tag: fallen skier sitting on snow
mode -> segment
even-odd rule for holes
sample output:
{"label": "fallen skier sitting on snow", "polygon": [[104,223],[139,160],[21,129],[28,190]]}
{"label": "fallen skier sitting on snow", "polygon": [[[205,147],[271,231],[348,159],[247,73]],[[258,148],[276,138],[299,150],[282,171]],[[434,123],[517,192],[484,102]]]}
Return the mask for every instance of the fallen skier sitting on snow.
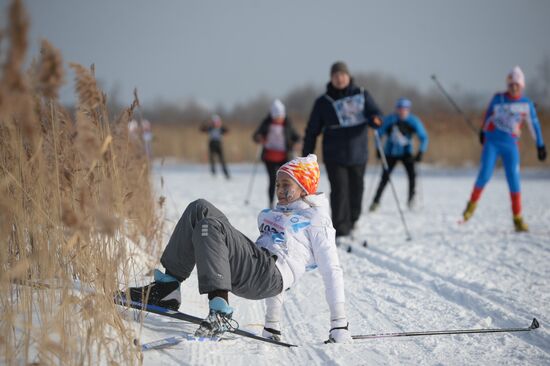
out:
{"label": "fallen skier sitting on snow", "polygon": [[323,193],[316,193],[320,174],[316,156],[311,154],[304,158],[297,158],[283,165],[277,173],[276,192],[278,203],[275,209],[267,209],[260,212],[258,219],[260,235],[255,243],[231,225],[223,213],[206,200],[199,199],[188,206],[179,221],[161,258],[165,273],[155,269],[155,281],[146,286],[128,289],[132,300],[177,310],[180,305],[180,283],[188,278],[196,264],[200,293],[209,295],[209,313],[196,331],[196,335],[202,337],[219,336],[230,328],[233,309],[228,303],[228,292],[247,299],[267,299],[267,309],[263,336],[279,340],[281,336],[281,321],[284,290],[288,289],[305,273],[307,268],[318,267],[324,281],[326,298],[330,309],[330,322],[329,342],[351,342],[344,304],[344,281],[335,243],[335,233],[330,216],[328,202]]}

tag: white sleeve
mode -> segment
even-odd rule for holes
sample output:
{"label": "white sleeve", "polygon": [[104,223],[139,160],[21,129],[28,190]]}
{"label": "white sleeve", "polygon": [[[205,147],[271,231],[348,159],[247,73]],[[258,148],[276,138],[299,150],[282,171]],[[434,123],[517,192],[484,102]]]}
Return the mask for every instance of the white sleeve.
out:
{"label": "white sleeve", "polygon": [[308,230],[309,234],[314,258],[322,276],[325,288],[325,296],[330,309],[331,317],[331,327],[345,326],[347,322],[345,311],[345,302],[343,272],[339,262],[339,258],[335,241],[335,231],[332,227],[324,226],[313,226]]}
{"label": "white sleeve", "polygon": [[265,328],[270,328],[275,329],[281,331],[281,323],[283,307],[284,297],[284,290],[281,293],[273,297],[265,299],[266,303]]}

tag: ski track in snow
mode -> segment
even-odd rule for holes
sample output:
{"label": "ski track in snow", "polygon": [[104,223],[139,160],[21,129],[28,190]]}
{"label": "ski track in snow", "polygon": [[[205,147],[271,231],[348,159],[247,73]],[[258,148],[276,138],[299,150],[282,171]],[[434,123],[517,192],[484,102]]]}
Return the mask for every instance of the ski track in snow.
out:
{"label": "ski track in snow", "polygon": [[[339,252],[345,278],[347,313],[352,334],[470,328],[527,327],[535,316],[542,327],[529,333],[441,336],[364,340],[348,345],[322,344],[328,336],[329,317],[321,276],[317,271],[309,272],[286,294],[283,325],[284,340],[301,347],[286,349],[239,337],[217,343],[181,343],[173,347],[144,353],[144,365],[187,365],[314,364],[355,365],[402,364],[457,365],[474,364],[497,365],[550,364],[550,332],[546,325],[550,320],[550,196],[547,190],[550,174],[549,170],[530,170],[522,180],[524,216],[532,232],[518,235],[513,230],[507,187],[502,171],[497,171],[483,194],[476,214],[469,223],[457,224],[477,173],[471,169],[452,170],[424,166],[418,186],[417,208],[405,213],[413,239],[407,242],[389,186],[385,191],[381,207],[376,213],[365,213],[378,180],[379,168],[369,166],[365,181],[364,211],[356,230],[357,245],[353,247],[353,253]],[[210,176],[207,166],[169,164],[163,166],[155,165],[153,178],[159,194],[167,197],[166,241],[186,205],[197,198],[204,198],[215,204],[227,215],[234,226],[253,239],[257,237],[256,216],[266,203],[267,179],[261,166],[258,170],[249,207],[244,205],[252,165],[232,165],[232,180]],[[241,328],[258,333],[263,328],[264,301],[250,301],[230,295],[230,301]],[[192,331],[196,326],[148,314],[141,330],[141,343],[170,336],[179,331]],[[202,317],[207,313],[207,298],[198,294],[196,277],[194,273],[182,286],[182,311]],[[406,199],[406,177],[399,167],[392,176],[403,207]],[[329,193],[328,181],[323,171],[320,190]],[[124,310],[137,330],[140,325],[133,320],[135,310]],[[368,249],[359,245],[363,239],[368,240]],[[151,279],[143,276],[139,283],[147,283]],[[161,175],[165,186],[159,185]]]}

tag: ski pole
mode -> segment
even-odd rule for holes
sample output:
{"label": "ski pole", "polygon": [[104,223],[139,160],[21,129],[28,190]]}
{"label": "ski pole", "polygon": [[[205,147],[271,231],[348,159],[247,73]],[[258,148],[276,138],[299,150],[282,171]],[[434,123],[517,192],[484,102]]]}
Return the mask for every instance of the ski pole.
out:
{"label": "ski pole", "polygon": [[478,134],[478,130],[474,125],[470,119],[456,103],[443,87],[437,78],[435,74],[431,76],[431,77],[434,82],[443,94],[460,115],[464,118],[465,121],[473,132],[477,135]]}
{"label": "ski pole", "polygon": [[261,158],[261,147],[259,147],[258,150],[256,159],[253,165],[253,168],[251,178],[249,182],[247,194],[244,203],[245,205],[249,205],[249,201],[252,193],[252,190],[256,174],[258,164]]}
{"label": "ski pole", "polygon": [[469,334],[498,333],[521,332],[527,332],[539,328],[539,323],[535,317],[530,326],[526,328],[513,328],[479,329],[466,329],[450,330],[428,331],[405,332],[385,333],[361,335],[352,335],[353,340],[368,339],[389,338],[404,337],[421,336],[444,335]]}
{"label": "ski pole", "polygon": [[[405,230],[406,236],[406,240],[408,241],[412,240],[403,212],[401,208],[397,193],[394,185],[391,178],[388,173],[388,180],[390,184],[396,204]],[[382,164],[384,170],[389,173],[389,168],[385,154],[382,147],[380,138],[377,129],[374,132],[375,139],[375,143],[381,158]]]}

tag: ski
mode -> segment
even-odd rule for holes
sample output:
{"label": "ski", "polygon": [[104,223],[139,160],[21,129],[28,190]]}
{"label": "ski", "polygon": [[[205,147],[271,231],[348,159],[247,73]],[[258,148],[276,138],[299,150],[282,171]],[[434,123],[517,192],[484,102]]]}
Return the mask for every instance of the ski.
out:
{"label": "ski", "polygon": [[[114,302],[119,305],[160,315],[200,325],[203,319],[195,316],[154,305],[140,303],[135,301],[129,300],[120,295],[115,297]],[[296,345],[270,339],[262,337],[246,331],[238,329],[237,329],[227,331],[237,335],[279,346],[290,347],[297,347]]]}
{"label": "ski", "polygon": [[510,328],[468,329],[450,330],[428,331],[406,332],[386,333],[362,335],[352,335],[353,340],[386,338],[404,337],[423,336],[444,335],[467,334],[497,333],[520,332],[527,332],[539,328],[539,323],[535,317],[530,326],[525,328]]}
{"label": "ski", "polygon": [[[157,350],[167,348],[178,344],[185,341],[188,342],[217,342],[223,339],[219,337],[197,337],[190,333],[186,332],[181,332],[180,334],[153,341],[146,343],[140,344],[142,352],[153,350]],[[136,339],[136,345],[139,345]]]}

